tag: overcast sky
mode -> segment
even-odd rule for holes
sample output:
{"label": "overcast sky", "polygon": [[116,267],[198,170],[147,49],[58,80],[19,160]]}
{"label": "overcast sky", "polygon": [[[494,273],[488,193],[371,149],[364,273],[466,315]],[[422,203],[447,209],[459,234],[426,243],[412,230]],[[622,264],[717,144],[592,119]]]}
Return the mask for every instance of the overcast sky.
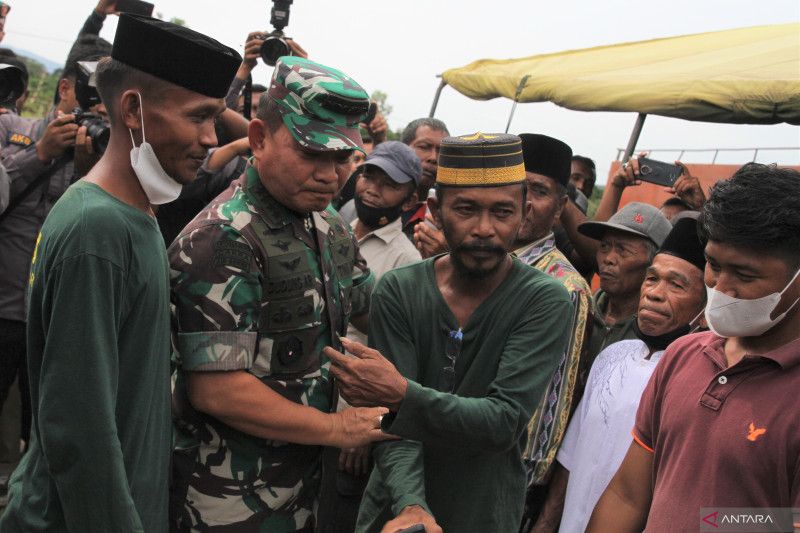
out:
{"label": "overcast sky", "polygon": [[[410,120],[427,115],[442,71],[483,58],[510,58],[615,43],[766,24],[800,22],[799,0],[638,0],[485,1],[471,0],[372,0],[294,0],[287,32],[309,52],[311,58],[349,73],[370,92],[380,89],[388,94],[393,111],[388,119],[392,129],[401,128]],[[787,125],[761,126],[709,124],[652,116],[647,119],[638,147],[644,148],[750,148],[791,147],[795,150],[760,151],[757,161],[800,165],[800,127]],[[591,113],[571,111],[549,103],[520,104],[510,131],[543,133],[565,140],[576,152],[596,159],[602,183],[618,148],[625,146],[636,116],[632,113]],[[25,49],[62,64],[72,41],[96,2],[81,0],[9,0],[12,6],[6,25],[5,47]],[[156,0],[156,10],[166,19],[182,17],[189,27],[212,36],[241,52],[248,31],[269,29],[269,11],[272,3],[265,0],[227,0],[221,3],[202,0]],[[511,105],[510,100],[473,101],[449,88],[444,89],[436,116],[446,122],[452,134],[504,131]],[[740,163],[752,159],[752,152],[735,152],[718,157],[718,162]],[[117,18],[109,17],[101,35],[112,42]],[[272,71],[261,64],[254,73],[255,82],[266,83]],[[711,162],[711,153],[686,154],[685,162]],[[661,159],[677,158],[677,152],[652,155]]]}

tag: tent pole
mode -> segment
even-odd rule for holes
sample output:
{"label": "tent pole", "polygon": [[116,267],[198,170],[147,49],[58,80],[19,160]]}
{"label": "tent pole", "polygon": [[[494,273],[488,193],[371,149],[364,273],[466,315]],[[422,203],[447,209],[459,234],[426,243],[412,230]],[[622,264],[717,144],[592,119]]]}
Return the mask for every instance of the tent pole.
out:
{"label": "tent pole", "polygon": [[516,91],[513,104],[510,113],[505,131],[505,133],[508,133],[512,120],[514,116],[518,101],[529,77],[529,75],[524,75],[521,79]]}
{"label": "tent pole", "polygon": [[639,113],[623,156],[622,162],[623,164],[629,160],[633,153],[637,144],[647,115],[644,113]]}
{"label": "tent pole", "polygon": [[433,118],[436,110],[441,93],[443,89],[448,83],[442,79],[436,91],[435,95],[429,114],[429,118]]}

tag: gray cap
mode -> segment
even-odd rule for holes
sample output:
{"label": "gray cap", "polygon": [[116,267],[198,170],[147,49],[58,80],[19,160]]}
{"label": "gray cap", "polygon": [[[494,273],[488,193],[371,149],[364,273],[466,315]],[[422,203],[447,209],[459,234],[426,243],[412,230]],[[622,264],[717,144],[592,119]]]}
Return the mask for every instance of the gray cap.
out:
{"label": "gray cap", "polygon": [[616,213],[606,222],[589,221],[578,226],[578,231],[584,235],[596,240],[601,240],[607,230],[615,230],[643,237],[648,238],[660,247],[672,229],[672,225],[661,213],[657,208],[648,204],[637,202],[633,202],[628,204]]}
{"label": "gray cap", "polygon": [[422,167],[421,162],[413,149],[401,142],[397,141],[387,141],[378,144],[366,158],[363,165],[373,165],[381,169],[394,181],[401,184],[413,181],[418,186],[422,173]]}

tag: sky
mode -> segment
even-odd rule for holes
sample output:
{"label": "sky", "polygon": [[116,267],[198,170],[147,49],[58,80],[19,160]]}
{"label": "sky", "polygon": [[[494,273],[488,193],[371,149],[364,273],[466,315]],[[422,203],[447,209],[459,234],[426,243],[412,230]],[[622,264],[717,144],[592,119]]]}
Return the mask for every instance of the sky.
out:
{"label": "sky", "polygon": [[[286,33],[297,40],[315,61],[342,69],[369,91],[380,90],[388,94],[387,102],[393,109],[388,118],[391,129],[403,128],[410,120],[428,115],[441,71],[485,58],[512,58],[609,44],[767,24],[800,22],[800,3],[796,0],[602,0],[563,0],[551,3],[538,0],[394,0],[294,0]],[[800,165],[800,128],[786,124],[763,126],[700,123],[649,115],[637,147],[655,149],[761,148],[757,162]],[[548,103],[519,104],[510,131],[543,133],[566,141],[576,154],[588,155],[597,162],[599,183],[603,183],[618,149],[625,146],[636,118],[635,113],[576,112]],[[62,64],[82,23],[96,4],[86,0],[7,0],[13,6],[6,23],[6,37],[1,45],[26,50]],[[269,29],[269,11],[273,3],[265,0],[155,0],[156,10],[164,18],[180,17],[190,27],[217,39],[241,52],[248,32]],[[435,116],[445,121],[451,134],[504,131],[513,102],[500,98],[488,101],[472,101],[449,87],[444,90]],[[719,154],[718,163],[743,163],[753,159],[753,152],[739,151]],[[692,152],[684,155],[685,162],[710,163],[713,152]],[[254,72],[254,82],[267,83],[272,69],[260,64]],[[112,16],[107,19],[101,35],[112,42],[117,20]],[[652,158],[670,160],[678,156],[677,151],[653,152]],[[788,150],[763,150],[767,148],[793,148]]]}

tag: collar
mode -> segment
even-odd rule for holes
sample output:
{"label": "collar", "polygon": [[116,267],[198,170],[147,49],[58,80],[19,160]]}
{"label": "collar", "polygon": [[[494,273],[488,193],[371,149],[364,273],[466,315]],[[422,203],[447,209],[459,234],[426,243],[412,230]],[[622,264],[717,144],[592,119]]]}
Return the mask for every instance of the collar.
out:
{"label": "collar", "polygon": [[[359,245],[371,237],[376,237],[388,244],[395,238],[402,233],[402,227],[401,216],[383,227],[369,232],[362,238],[358,240]],[[351,228],[355,230],[358,218],[351,223]]]}
{"label": "collar", "polygon": [[550,252],[555,246],[554,232],[552,232],[544,237],[534,242],[520,248],[513,253],[524,262],[528,264],[532,264],[538,261],[543,256]]}
{"label": "collar", "polygon": [[427,212],[427,203],[423,202],[416,207],[410,210],[405,213],[412,213],[408,219],[406,220],[404,225],[407,226],[413,225],[420,221],[423,221]]}
{"label": "collar", "polygon": [[257,206],[260,213],[269,227],[275,229],[283,227],[291,224],[293,218],[297,218],[299,215],[292,216],[292,212],[272,197],[263,185],[257,170],[249,161],[245,171],[244,188],[248,195]]}
{"label": "collar", "polygon": [[[800,337],[782,346],[768,352],[759,354],[758,353],[746,354],[741,360],[760,358],[768,359],[776,363],[784,370],[800,365]],[[709,331],[706,338],[701,341],[702,350],[706,355],[714,360],[724,368],[727,367],[726,358],[724,352],[724,348],[726,339],[720,337]]]}

